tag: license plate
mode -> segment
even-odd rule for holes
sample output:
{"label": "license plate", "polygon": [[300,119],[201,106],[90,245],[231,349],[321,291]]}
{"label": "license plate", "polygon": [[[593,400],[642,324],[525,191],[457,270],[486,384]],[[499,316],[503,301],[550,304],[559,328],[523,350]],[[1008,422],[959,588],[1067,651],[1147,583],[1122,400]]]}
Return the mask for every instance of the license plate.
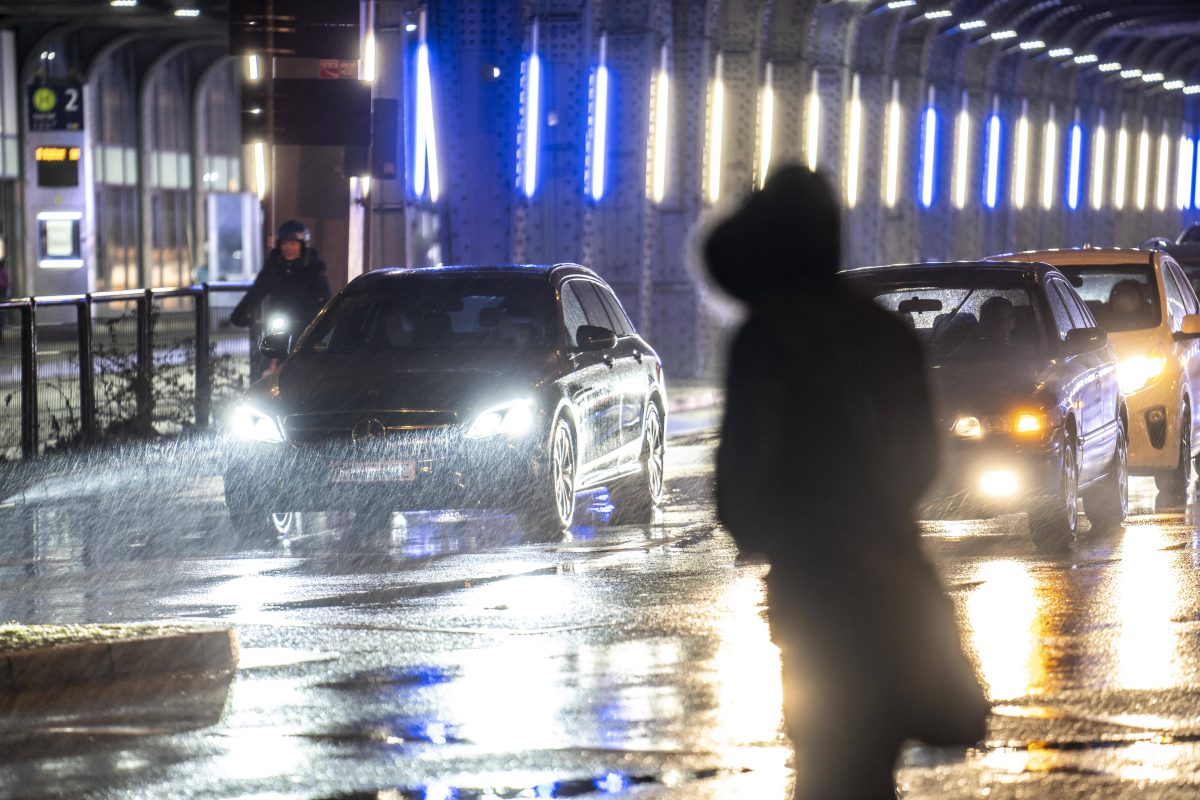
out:
{"label": "license plate", "polygon": [[416,461],[407,461],[370,461],[336,462],[332,465],[330,480],[335,483],[401,482],[414,480],[416,476]]}

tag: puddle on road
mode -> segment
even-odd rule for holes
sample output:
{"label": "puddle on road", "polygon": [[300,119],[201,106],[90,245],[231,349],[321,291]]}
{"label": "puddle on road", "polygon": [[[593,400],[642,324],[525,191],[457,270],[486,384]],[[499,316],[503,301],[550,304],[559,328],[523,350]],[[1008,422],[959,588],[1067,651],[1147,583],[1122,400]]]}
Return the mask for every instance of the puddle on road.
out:
{"label": "puddle on road", "polygon": [[297,650],[290,648],[278,648],[263,647],[259,648],[241,648],[239,652],[237,669],[241,671],[290,666],[308,663],[335,661],[341,657],[340,653],[330,652]]}
{"label": "puddle on road", "polygon": [[318,684],[322,688],[349,690],[404,686],[429,686],[446,683],[460,677],[457,670],[451,670],[436,666],[417,666],[406,668],[389,668],[358,673],[339,680]]}

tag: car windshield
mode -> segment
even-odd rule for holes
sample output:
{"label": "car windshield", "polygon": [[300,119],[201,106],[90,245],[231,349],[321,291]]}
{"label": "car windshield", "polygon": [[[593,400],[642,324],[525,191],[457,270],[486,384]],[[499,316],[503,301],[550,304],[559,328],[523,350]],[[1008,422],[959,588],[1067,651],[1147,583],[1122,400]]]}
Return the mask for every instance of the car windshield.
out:
{"label": "car windshield", "polygon": [[959,360],[987,360],[1027,358],[1041,354],[1046,346],[1042,323],[1028,290],[1024,288],[996,286],[913,285],[877,287],[872,291],[875,301],[886,309],[897,314],[921,339],[934,363]]}
{"label": "car windshield", "polygon": [[510,353],[543,348],[551,341],[553,300],[548,284],[535,277],[438,276],[402,278],[373,285],[370,290],[343,295],[306,338],[300,350],[307,353],[380,354],[418,350],[502,350]]}
{"label": "car windshield", "polygon": [[1156,327],[1161,320],[1160,299],[1152,268],[1147,262],[1116,265],[1066,265],[1058,267],[1069,279],[1092,312],[1098,324],[1108,332],[1122,332]]}

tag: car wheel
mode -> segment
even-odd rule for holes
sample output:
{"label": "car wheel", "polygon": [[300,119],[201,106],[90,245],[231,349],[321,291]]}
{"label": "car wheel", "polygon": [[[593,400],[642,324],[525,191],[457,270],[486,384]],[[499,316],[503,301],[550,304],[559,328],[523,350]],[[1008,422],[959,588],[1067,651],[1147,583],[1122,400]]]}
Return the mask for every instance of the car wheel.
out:
{"label": "car wheel", "polygon": [[1078,523],[1078,471],[1076,451],[1069,439],[1063,446],[1057,485],[1046,499],[1041,502],[1029,515],[1029,526],[1031,537],[1038,548],[1049,551],[1060,551],[1066,549],[1074,542]]}
{"label": "car wheel", "polygon": [[535,486],[524,507],[519,512],[520,521],[528,537],[554,536],[570,527],[574,517],[577,456],[574,433],[565,418],[559,417],[552,428],[546,474],[541,477],[540,485]]}
{"label": "car wheel", "polygon": [[664,490],[665,437],[660,413],[655,405],[651,404],[644,419],[642,431],[642,448],[640,456],[641,468],[637,474],[610,487],[610,498],[615,506],[609,521],[613,524],[645,524],[653,521],[655,512],[661,507]]}
{"label": "car wheel", "polygon": [[1117,530],[1124,525],[1128,514],[1128,481],[1127,442],[1124,429],[1120,429],[1116,448],[1108,474],[1098,485],[1084,493],[1083,499],[1085,511],[1094,529],[1105,531]]}
{"label": "car wheel", "polygon": [[1183,499],[1191,482],[1191,467],[1192,461],[1190,451],[1190,410],[1185,407],[1180,423],[1179,446],[1180,450],[1176,467],[1168,472],[1157,474],[1155,478],[1156,487],[1161,494],[1173,499]]}

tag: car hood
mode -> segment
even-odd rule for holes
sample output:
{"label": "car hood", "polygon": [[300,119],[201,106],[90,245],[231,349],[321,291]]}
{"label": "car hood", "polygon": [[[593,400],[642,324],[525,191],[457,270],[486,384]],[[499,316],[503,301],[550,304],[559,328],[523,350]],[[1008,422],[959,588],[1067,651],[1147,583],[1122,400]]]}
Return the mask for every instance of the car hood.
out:
{"label": "car hood", "polygon": [[1011,361],[1001,363],[993,361],[973,361],[968,363],[952,363],[936,366],[931,369],[931,383],[939,418],[948,419],[964,414],[978,415],[1008,413],[1019,407],[1038,404],[1045,387],[1047,362]]}
{"label": "car hood", "polygon": [[1148,355],[1163,355],[1169,352],[1170,348],[1161,329],[1156,327],[1147,329],[1109,333],[1108,337],[1118,358],[1122,360],[1137,356]]}
{"label": "car hood", "polygon": [[461,417],[496,404],[531,396],[539,371],[536,363],[525,360],[491,358],[490,363],[476,354],[469,356],[429,353],[418,356],[295,355],[287,360],[275,376],[274,386],[269,390],[279,415],[348,412],[375,410],[426,410],[453,411]]}

